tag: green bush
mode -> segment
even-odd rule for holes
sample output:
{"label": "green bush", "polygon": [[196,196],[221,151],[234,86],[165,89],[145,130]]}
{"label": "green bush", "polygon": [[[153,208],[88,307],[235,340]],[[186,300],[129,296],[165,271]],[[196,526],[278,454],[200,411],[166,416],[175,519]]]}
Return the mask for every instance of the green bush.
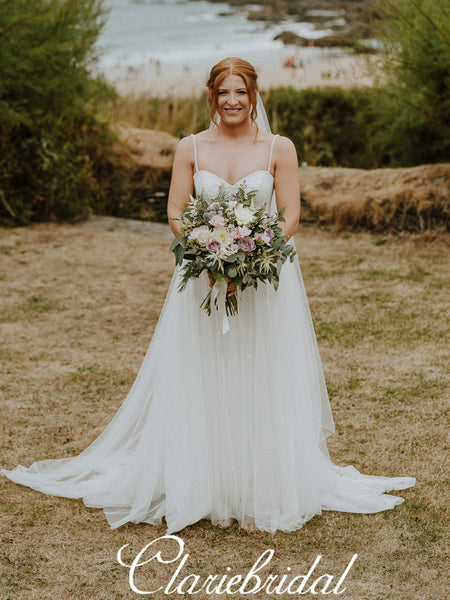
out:
{"label": "green bush", "polygon": [[[92,72],[96,60],[95,43],[105,21],[101,0],[0,0],[0,225],[21,225],[44,220],[71,221],[84,218],[91,212],[125,215],[135,203],[145,202],[151,182],[146,172],[124,166],[116,154],[106,121],[132,118],[136,126],[168,131],[177,136],[206,128],[209,122],[205,98],[118,98],[116,93]],[[329,87],[299,90],[288,88],[275,89],[263,95],[273,130],[294,139],[300,159],[312,165],[368,168],[406,166],[450,160],[450,12],[444,0],[377,0],[378,34],[382,42],[383,78],[375,87],[346,89]]]}
{"label": "green bush", "polygon": [[447,0],[377,0],[376,7],[380,18],[374,32],[383,45],[379,56],[382,61],[381,79],[374,91],[374,103],[377,113],[376,127],[373,132],[373,143],[379,154],[384,154],[383,160],[394,166],[404,166],[432,162],[442,162],[450,160],[450,8]]}
{"label": "green bush", "polygon": [[[383,86],[345,89],[331,86],[296,90],[292,88],[276,88],[262,94],[268,117],[273,130],[292,139],[297,149],[299,160],[315,166],[336,166],[367,169],[387,167],[410,166],[449,160],[449,137],[443,124],[435,125],[412,119],[403,122],[401,115],[406,119],[399,106],[389,105],[389,110],[385,111],[387,92]],[[167,131],[176,136],[201,130],[210,126],[205,94],[199,98],[155,98],[144,94],[139,97],[118,97],[102,106],[103,118],[112,121],[125,120],[138,127]]]}
{"label": "green bush", "polygon": [[319,166],[339,166],[369,168],[373,166],[375,158],[372,154],[369,141],[371,126],[375,118],[372,107],[370,89],[346,89],[330,87],[297,90],[290,88],[280,88],[272,90],[265,97],[265,104],[268,116],[274,130],[291,138],[296,146],[300,161]]}
{"label": "green bush", "polygon": [[10,0],[0,0],[0,191],[0,223],[6,225],[21,225],[44,220],[72,221],[87,215],[98,188],[95,175],[102,152],[112,141],[106,127],[94,118],[95,104],[104,96],[112,93],[104,83],[91,75],[91,68],[95,61],[94,45],[103,24],[102,0]]}

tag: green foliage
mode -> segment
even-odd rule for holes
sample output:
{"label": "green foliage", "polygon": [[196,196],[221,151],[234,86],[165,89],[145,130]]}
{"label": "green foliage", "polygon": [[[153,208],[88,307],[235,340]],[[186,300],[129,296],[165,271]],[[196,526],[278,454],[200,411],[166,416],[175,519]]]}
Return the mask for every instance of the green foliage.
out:
{"label": "green foliage", "polygon": [[95,58],[93,47],[103,24],[100,0],[27,0],[0,0],[0,124],[1,128],[25,125],[32,128],[37,121],[44,124],[48,121],[84,113],[85,103],[91,96],[92,81],[89,70]]}
{"label": "green foliage", "polygon": [[90,202],[96,195],[98,183],[95,177],[102,149],[112,141],[105,127],[94,119],[94,105],[104,96],[110,93],[106,85],[91,75],[91,68],[95,61],[94,45],[103,24],[102,0],[14,0],[0,0],[0,191],[0,224],[19,225],[42,220],[74,220],[88,215]]}
{"label": "green foliage", "polygon": [[[176,136],[209,127],[209,118],[204,95],[199,98],[121,98],[99,78],[92,74],[96,59],[95,44],[105,19],[101,0],[0,0],[0,225],[19,225],[46,220],[72,221],[86,217],[92,211],[122,216],[139,213],[147,201],[150,176],[141,170],[126,167],[115,154],[112,137],[106,123],[112,120],[132,120],[136,126],[167,131]],[[263,95],[273,130],[294,139],[300,160],[312,165],[368,168],[406,166],[450,160],[450,10],[445,0],[377,0],[377,35],[382,41],[383,76],[375,87],[346,89],[328,87],[302,90],[283,88],[273,90]]]}
{"label": "green foliage", "polygon": [[370,127],[375,118],[371,101],[371,91],[366,89],[347,89],[327,87],[298,90],[291,88],[280,88],[272,90],[264,97],[267,114],[274,130],[291,138],[296,146],[300,161],[319,166],[341,166],[367,168],[373,167],[375,158],[372,154],[369,142]]}
{"label": "green foliage", "polygon": [[[321,87],[296,90],[292,88],[276,88],[262,94],[269,120],[273,130],[292,139],[297,149],[299,160],[318,166],[336,166],[358,168],[374,168],[416,165],[437,162],[449,159],[444,127],[406,118],[397,105],[389,104],[389,110],[385,112],[387,93],[384,85],[376,87],[355,88]],[[143,95],[139,97],[119,97],[103,105],[103,118],[115,121],[127,120],[137,127],[167,131],[176,136],[201,130],[210,126],[205,97],[187,98],[154,98]]]}
{"label": "green foliage", "polygon": [[[382,76],[372,88],[345,89],[328,87],[299,90],[288,88],[275,89],[264,95],[268,116],[274,130],[293,139],[301,160],[313,165],[365,168],[412,166],[425,163],[450,161],[450,10],[445,0],[377,0],[374,25],[377,35],[381,41]],[[208,118],[198,110],[198,99],[167,99],[133,100],[133,109],[142,117],[138,126],[164,129],[178,136],[183,131],[197,131],[208,126]],[[120,99],[115,107],[116,114],[130,114],[129,100],[124,101],[122,111]]]}
{"label": "green foliage", "polygon": [[381,52],[383,81],[374,91],[377,110],[377,126],[374,132],[374,144],[384,148],[385,158],[393,166],[450,160],[450,8],[446,0],[376,0],[380,19],[375,32],[384,47]]}

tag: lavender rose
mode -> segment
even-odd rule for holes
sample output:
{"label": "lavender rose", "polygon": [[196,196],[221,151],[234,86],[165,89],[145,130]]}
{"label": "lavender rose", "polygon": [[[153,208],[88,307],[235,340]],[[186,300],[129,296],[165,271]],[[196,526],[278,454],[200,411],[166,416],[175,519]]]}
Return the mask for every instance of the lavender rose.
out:
{"label": "lavender rose", "polygon": [[246,237],[240,240],[240,242],[241,248],[246,252],[252,252],[256,247],[255,241],[250,237]]}
{"label": "lavender rose", "polygon": [[222,245],[219,241],[215,240],[213,240],[209,242],[206,247],[208,250],[209,251],[213,252],[217,252],[221,249]]}
{"label": "lavender rose", "polygon": [[211,219],[212,218],[218,214],[216,212],[212,210],[207,210],[209,211],[204,212],[202,218],[203,222],[205,223],[209,223]]}

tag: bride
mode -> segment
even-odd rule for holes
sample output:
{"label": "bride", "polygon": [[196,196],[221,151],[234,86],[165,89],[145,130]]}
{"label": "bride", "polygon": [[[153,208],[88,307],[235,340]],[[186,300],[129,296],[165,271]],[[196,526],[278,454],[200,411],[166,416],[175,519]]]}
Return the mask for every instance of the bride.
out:
{"label": "bride", "polygon": [[[335,430],[298,259],[282,267],[278,292],[266,284],[242,292],[230,284],[226,293],[239,295],[239,313],[229,318],[229,332],[223,333],[217,310],[208,315],[199,306],[213,282],[206,272],[179,293],[180,267],[175,270],[164,305],[147,352],[130,392],[108,426],[80,455],[68,458],[36,461],[27,468],[21,466],[1,472],[11,480],[47,494],[83,499],[86,506],[102,508],[112,529],[128,522],[158,524],[165,518],[168,535],[204,518],[225,529],[235,521],[245,530],[295,531],[324,509],[368,514],[393,508],[404,500],[384,492],[408,488],[416,483],[413,477],[380,477],[360,474],[353,466],[334,466],[327,453],[326,438]],[[272,212],[285,206],[285,221],[279,224],[288,239],[295,232],[299,218],[298,162],[294,146],[288,138],[271,135],[257,90],[257,73],[247,61],[228,57],[213,67],[207,84],[212,122],[210,129],[182,139],[176,149],[168,206],[169,223],[175,236],[181,228],[177,219],[191,195],[202,193],[210,201],[221,189],[231,196],[243,184],[256,192],[254,202]]]}

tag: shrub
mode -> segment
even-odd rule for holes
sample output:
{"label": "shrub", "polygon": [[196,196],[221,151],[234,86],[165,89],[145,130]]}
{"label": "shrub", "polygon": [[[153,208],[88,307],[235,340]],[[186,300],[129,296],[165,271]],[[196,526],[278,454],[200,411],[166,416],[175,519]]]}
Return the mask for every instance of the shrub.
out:
{"label": "shrub", "polygon": [[112,93],[104,83],[91,75],[91,68],[95,61],[94,45],[103,24],[102,0],[24,0],[0,0],[0,191],[0,223],[8,225],[20,225],[43,220],[74,220],[88,215],[90,202],[96,191],[94,156],[99,157],[99,147],[106,147],[111,140],[106,127],[97,122],[94,116],[94,103],[104,94]]}
{"label": "shrub", "polygon": [[377,0],[379,19],[375,33],[382,43],[380,55],[382,62],[381,77],[374,91],[374,101],[377,111],[376,127],[373,132],[373,145],[391,166],[403,166],[420,164],[426,162],[441,162],[450,160],[450,9],[447,1],[439,0]]}
{"label": "shrub", "polygon": [[366,89],[346,89],[330,87],[297,90],[290,88],[280,88],[272,90],[265,96],[266,109],[274,130],[291,138],[296,146],[300,160],[318,166],[349,166],[369,169],[374,163],[368,140],[371,130],[370,126],[374,119],[370,90]]}

